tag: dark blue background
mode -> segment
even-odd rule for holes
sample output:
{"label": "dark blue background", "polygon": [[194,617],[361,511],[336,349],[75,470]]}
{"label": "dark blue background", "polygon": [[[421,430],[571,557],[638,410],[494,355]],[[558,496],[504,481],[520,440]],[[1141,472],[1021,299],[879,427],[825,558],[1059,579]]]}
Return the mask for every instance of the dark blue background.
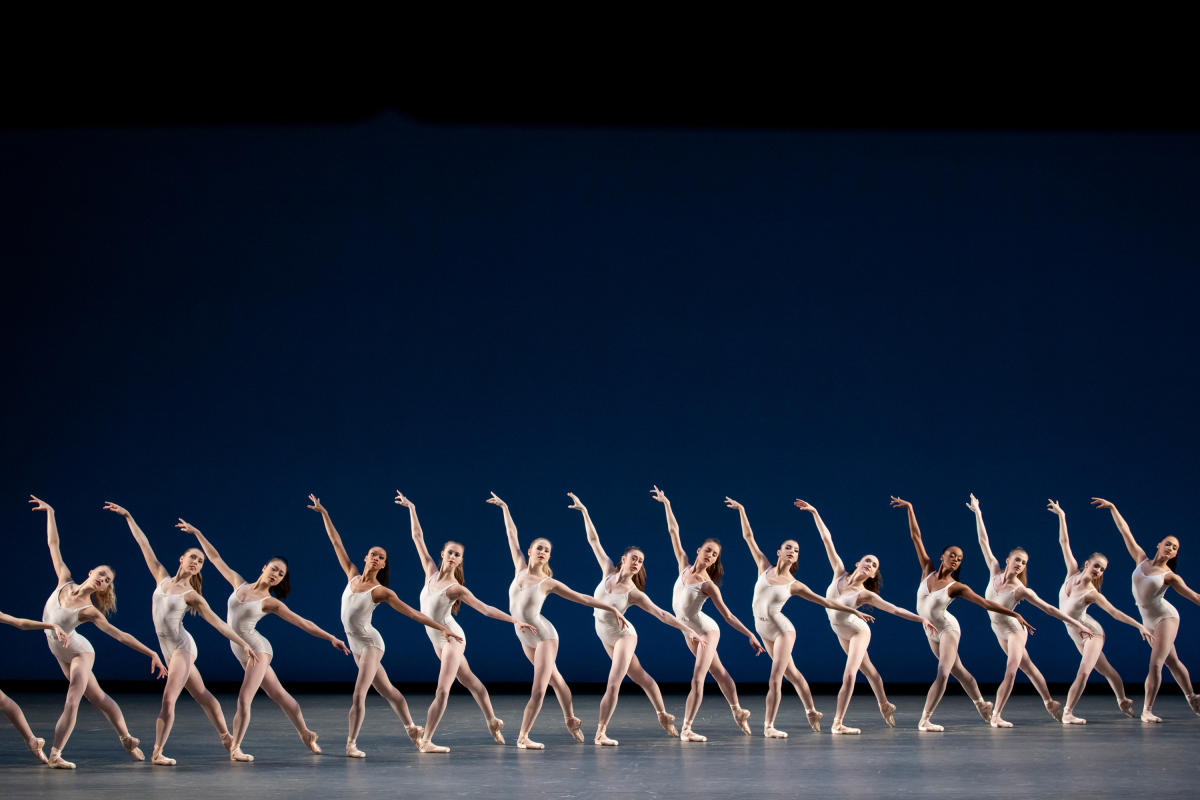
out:
{"label": "dark blue background", "polygon": [[[802,543],[801,579],[822,592],[831,574],[809,516],[790,507],[797,495],[819,506],[848,563],[867,551],[882,557],[886,597],[911,609],[919,574],[902,513],[886,507],[889,493],[915,502],[931,551],[958,542],[968,555],[962,578],[982,592],[986,579],[965,497],[980,496],[998,555],[1019,544],[1029,549],[1031,585],[1053,602],[1064,573],[1046,497],[1062,500],[1080,558],[1099,548],[1113,559],[1106,594],[1130,613],[1129,560],[1107,515],[1086,506],[1094,493],[1116,501],[1148,550],[1168,531],[1182,537],[1181,574],[1191,576],[1198,433],[1194,413],[1200,138],[1193,134],[824,132],[419,125],[386,115],[363,124],[13,130],[0,134],[6,374],[0,516],[8,548],[0,610],[36,618],[55,581],[44,545],[44,520],[22,505],[31,491],[57,507],[66,558],[78,575],[100,561],[116,567],[120,611],[113,621],[153,645],[149,576],[121,519],[99,509],[109,499],[132,510],[168,565],[190,542],[170,526],[181,515],[201,528],[247,578],[272,554],[287,555],[293,568],[292,608],[339,635],[338,600],[344,580],[305,493],[321,495],[357,561],[373,543],[389,547],[396,591],[415,605],[422,578],[394,488],[417,502],[432,550],[449,537],[465,542],[468,586],[501,608],[512,573],[499,511],[482,503],[491,489],[509,501],[525,544],[541,534],[553,539],[555,576],[589,594],[600,576],[565,491],[588,503],[610,553],[636,543],[647,551],[651,597],[668,607],[675,571],[660,507],[647,497],[654,482],[672,497],[689,551],[711,534],[726,541],[726,600],[749,623],[754,568],[723,495],[744,501],[765,551],[791,536]],[[352,680],[353,663],[281,621],[263,622],[284,680]],[[590,611],[552,597],[546,607],[564,640],[558,663],[568,680],[604,680],[609,664],[592,630]],[[484,680],[529,680],[530,670],[509,627],[463,611],[469,657]],[[881,615],[871,655],[889,681],[929,681],[935,664],[916,625]],[[434,681],[437,665],[420,627],[382,608],[374,616],[390,646],[385,663],[395,680]],[[803,634],[796,661],[811,680],[838,680],[844,658],[820,608],[794,600],[787,608]],[[680,636],[635,610],[642,660],[659,680],[687,680],[691,661]],[[1079,659],[1061,624],[1030,609],[1033,657],[1051,680],[1070,681]],[[964,661],[982,681],[999,680],[1004,660],[981,610],[959,602]],[[39,679],[58,673],[38,634],[5,631],[0,676]],[[1111,635],[1106,653],[1132,685],[1143,679],[1148,652],[1133,630],[1097,614]],[[138,678],[146,661],[90,628],[100,678]],[[223,639],[193,619],[205,677],[233,680],[240,672]],[[770,667],[726,627],[720,654],[739,681],[764,681]],[[1183,600],[1179,655],[1196,668],[1195,611]],[[205,595],[222,614],[228,587],[209,567]]]}

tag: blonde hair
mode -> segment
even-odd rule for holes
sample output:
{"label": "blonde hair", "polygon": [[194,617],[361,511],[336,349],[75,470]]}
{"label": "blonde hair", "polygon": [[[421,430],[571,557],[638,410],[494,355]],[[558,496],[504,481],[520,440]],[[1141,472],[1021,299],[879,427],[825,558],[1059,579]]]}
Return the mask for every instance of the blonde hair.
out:
{"label": "blonde hair", "polygon": [[[544,563],[542,567],[545,571],[546,578],[553,577],[553,573],[548,563]],[[537,537],[530,543],[530,549],[538,541],[545,541],[549,544],[553,545],[547,537]],[[530,572],[532,572],[532,568],[528,568]]]}
{"label": "blonde hair", "polygon": [[[457,582],[465,587],[465,582],[463,566],[461,560],[454,570],[453,576]],[[457,615],[461,606],[461,599],[455,601],[451,608],[451,614]],[[465,546],[461,543],[454,540],[447,540],[443,546],[443,550],[451,544],[457,545],[465,551]]]}
{"label": "blonde hair", "polygon": [[106,616],[110,616],[117,611],[117,603],[115,591],[115,571],[111,566],[101,564],[95,569],[108,569],[112,577],[108,587],[102,591],[96,591],[92,593],[92,605],[99,611]]}
{"label": "blonde hair", "polygon": [[[1026,565],[1016,577],[1018,578],[1023,585],[1028,586],[1027,571],[1027,562]],[[1016,547],[1011,550],[1008,555],[1011,557],[1014,554],[1019,552],[1025,554],[1028,563],[1029,556],[1028,552],[1022,547]]]}

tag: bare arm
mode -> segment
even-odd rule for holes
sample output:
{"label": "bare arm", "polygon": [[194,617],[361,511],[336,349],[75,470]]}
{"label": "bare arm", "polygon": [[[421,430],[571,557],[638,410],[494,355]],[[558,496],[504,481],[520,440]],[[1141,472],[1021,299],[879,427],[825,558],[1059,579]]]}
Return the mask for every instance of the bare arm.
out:
{"label": "bare arm", "polygon": [[755,635],[730,611],[724,601],[719,588],[712,581],[705,581],[700,586],[699,591],[712,599],[714,606],[729,625],[748,639],[756,654],[760,654],[766,651]]}
{"label": "bare arm", "polygon": [[435,574],[438,570],[437,565],[428,550],[424,539],[423,530],[420,524],[414,504],[397,490],[395,503],[409,509],[411,535],[423,569],[427,577]]}
{"label": "bare arm", "polygon": [[37,621],[30,619],[16,617],[0,611],[0,623],[9,625],[25,631],[40,630],[51,630],[61,643],[65,645],[68,637],[66,633],[56,624]]}
{"label": "bare arm", "polygon": [[59,533],[57,527],[54,509],[46,503],[35,496],[31,495],[31,503],[34,511],[44,511],[47,515],[47,541],[51,556],[53,566],[56,573],[58,584],[64,584],[71,581],[71,572],[64,562],[61,555]]}
{"label": "bare arm", "polygon": [[360,574],[357,567],[348,556],[339,533],[335,527],[328,512],[314,494],[309,494],[310,503],[307,507],[321,515],[326,532],[341,566],[348,580],[352,580]]}
{"label": "bare arm", "polygon": [[195,536],[210,563],[212,563],[235,590],[246,582],[241,575],[227,565],[216,550],[199,529],[180,518],[176,527],[185,532]]}
{"label": "bare arm", "polygon": [[630,603],[636,605],[664,623],[681,631],[698,642],[702,640],[698,633],[680,621],[673,615],[654,604],[644,592],[635,589],[630,592]]}
{"label": "bare arm", "polygon": [[1146,560],[1147,556],[1143,549],[1137,544],[1127,523],[1119,512],[1114,504],[1101,498],[1093,497],[1091,503],[1098,508],[1110,510],[1114,522],[1121,535],[1128,552],[1136,563]]}
{"label": "bare arm", "polygon": [[254,649],[243,639],[223,620],[218,617],[204,598],[196,592],[190,592],[185,595],[185,601],[190,608],[195,609],[200,616],[228,640],[237,644],[249,652]]}
{"label": "bare arm", "polygon": [[526,568],[527,564],[525,557],[520,548],[517,528],[506,503],[493,492],[485,502],[500,507],[502,511],[506,534],[515,570],[519,571]]}
{"label": "bare arm", "polygon": [[343,641],[318,626],[314,623],[290,610],[284,603],[276,598],[268,597],[263,601],[263,609],[268,613],[274,613],[282,619],[311,635],[329,642],[334,647],[349,656],[350,652]]}
{"label": "bare arm", "polygon": [[865,605],[870,605],[885,612],[906,620],[921,623],[925,623],[925,619],[914,613],[893,604],[885,600],[877,594],[868,590],[865,590],[859,594]]}
{"label": "bare arm", "polygon": [[1086,639],[1090,639],[1094,634],[1092,630],[1079,621],[1069,617],[1056,607],[1041,599],[1034,590],[1025,587],[1017,590],[1018,599],[1026,601],[1045,613],[1060,620],[1076,629]]}
{"label": "bare arm", "polygon": [[1099,606],[1114,619],[1138,629],[1144,639],[1148,642],[1152,642],[1153,637],[1153,633],[1138,621],[1118,609],[1097,590],[1093,589],[1093,603]]}
{"label": "bare arm", "polygon": [[81,612],[80,617],[94,623],[99,629],[117,641],[146,656],[151,659],[151,673],[158,672],[157,677],[162,678],[167,675],[167,669],[160,659],[158,654],[131,635],[120,630],[107,621],[103,614],[91,607]]}
{"label": "bare arm", "polygon": [[1032,634],[1036,629],[1026,621],[1023,616],[1016,612],[984,598],[980,596],[964,584],[955,581],[948,590],[949,595],[956,598],[960,597],[978,605],[990,611],[1014,618]]}
{"label": "bare arm", "polygon": [[1078,563],[1073,554],[1070,545],[1067,526],[1065,518],[1065,513],[1057,502],[1049,499],[1047,509],[1059,518],[1059,541],[1068,575],[1072,575],[1079,570]]}
{"label": "bare arm", "polygon": [[925,549],[913,506],[910,502],[892,495],[891,500],[891,506],[897,508],[906,508],[910,535],[922,570],[923,577],[932,572],[935,568]]}
{"label": "bare arm", "polygon": [[1169,572],[1164,579],[1164,583],[1171,586],[1178,593],[1186,599],[1196,604],[1200,605],[1200,595],[1188,587],[1181,576],[1173,572]]}
{"label": "bare arm", "polygon": [[573,501],[569,509],[580,511],[583,517],[587,539],[590,546],[604,575],[607,575],[614,570],[614,564],[604,549],[599,539],[598,533],[590,517],[589,512],[574,493],[568,492],[567,494]]}
{"label": "bare arm", "polygon": [[136,522],[130,513],[122,507],[110,501],[104,504],[103,508],[124,517],[136,542],[140,549],[146,564],[153,577],[159,582],[171,576],[157,558],[144,532]]}
{"label": "bare arm", "polygon": [[551,578],[547,583],[547,593],[553,593],[573,602],[609,612],[615,616],[621,629],[626,627],[627,623],[621,611],[611,605],[598,600],[592,596],[580,593],[567,586],[560,581]]}
{"label": "bare arm", "polygon": [[385,603],[397,611],[426,626],[440,631],[447,637],[456,641],[462,642],[463,638],[431,618],[400,600],[394,592],[386,587],[378,586],[372,590],[372,601]]}
{"label": "bare arm", "polygon": [[665,512],[667,526],[672,546],[680,571],[685,569],[691,564],[681,544],[679,527],[668,498],[658,487],[654,486],[651,493],[654,500],[663,504]]}
{"label": "bare arm", "polygon": [[836,551],[831,534],[814,506],[800,499],[796,499],[793,504],[800,509],[811,513],[826,551],[829,562],[835,578],[839,577],[846,572],[843,562]]}
{"label": "bare arm", "polygon": [[851,614],[862,619],[867,622],[874,622],[874,617],[860,612],[855,608],[836,601],[832,601],[813,591],[805,584],[795,579],[790,585],[789,590],[791,595],[796,596],[827,608]]}
{"label": "bare arm", "polygon": [[727,496],[725,500],[727,507],[738,511],[742,535],[760,574],[770,568],[771,564],[758,546],[745,509],[743,505]]}
{"label": "bare arm", "polygon": [[990,542],[983,519],[978,499],[971,492],[970,501],[965,505],[974,513],[978,540],[980,548],[990,573],[994,575],[1003,570],[991,549]]}
{"label": "bare arm", "polygon": [[464,586],[451,586],[447,591],[447,597],[452,600],[459,600],[487,617],[511,623],[536,634],[536,627],[518,620],[505,612],[480,600]]}

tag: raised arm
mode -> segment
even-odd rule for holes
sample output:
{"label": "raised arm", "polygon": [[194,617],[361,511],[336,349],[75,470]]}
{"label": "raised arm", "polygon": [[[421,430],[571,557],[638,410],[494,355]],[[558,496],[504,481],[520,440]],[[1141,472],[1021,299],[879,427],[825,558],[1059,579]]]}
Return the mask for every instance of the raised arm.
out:
{"label": "raised arm", "polygon": [[981,508],[978,499],[971,493],[966,507],[974,513],[977,535],[981,551],[990,573],[994,575],[1004,570],[1002,566],[996,558],[990,546],[990,540],[983,520]]}
{"label": "raised arm", "polygon": [[728,608],[724,602],[720,589],[712,581],[705,581],[700,586],[699,591],[711,598],[714,606],[730,626],[747,638],[756,655],[766,652],[760,641]]}
{"label": "raised arm", "polygon": [[796,499],[793,504],[799,509],[810,512],[823,543],[832,570],[835,578],[839,577],[846,572],[843,562],[836,551],[831,534],[814,506],[801,499]]}
{"label": "raised arm", "polygon": [[742,504],[726,496],[725,501],[728,508],[738,511],[742,535],[755,562],[759,575],[771,567],[771,563],[763,553],[757,543],[748,519],[746,511]]}
{"label": "raised arm", "polygon": [[175,526],[184,532],[195,536],[209,561],[216,568],[235,590],[246,582],[241,575],[227,565],[213,546],[201,532],[201,531],[181,518]]}
{"label": "raised arm", "polygon": [[64,584],[71,581],[71,572],[64,562],[61,555],[59,536],[54,509],[45,502],[35,496],[31,495],[31,502],[34,511],[44,511],[47,515],[47,541],[54,569],[56,573],[58,584]]}
{"label": "raised arm", "polygon": [[598,533],[587,509],[573,492],[566,493],[573,503],[567,508],[581,512],[588,542],[599,565],[604,575],[611,573],[615,569],[614,564],[604,549],[599,539]]}
{"label": "raised arm", "polygon": [[326,640],[335,648],[347,655],[351,654],[344,642],[307,619],[290,610],[283,602],[273,597],[267,597],[263,603],[263,609],[268,613],[274,613],[282,619],[315,637]]}
{"label": "raised arm", "polygon": [[40,630],[51,630],[62,645],[66,645],[68,636],[58,625],[51,623],[47,623],[30,619],[16,617],[0,611],[0,623],[9,625],[25,631]]}
{"label": "raised arm", "polygon": [[1040,598],[1033,589],[1026,587],[1017,589],[1017,596],[1019,600],[1025,600],[1048,615],[1056,618],[1073,627],[1086,639],[1090,639],[1094,634],[1092,630],[1079,621],[1068,616],[1056,607]]}
{"label": "raised arm", "polygon": [[963,583],[955,582],[950,585],[948,594],[952,597],[965,599],[990,611],[1014,618],[1032,634],[1036,629],[1025,620],[1023,616],[1016,612],[984,598],[980,596]]}
{"label": "raised arm", "polygon": [[117,641],[151,659],[151,670],[152,674],[156,672],[159,679],[167,676],[167,668],[162,662],[158,654],[131,635],[115,627],[100,613],[93,608],[84,610],[80,615],[81,618],[94,623],[99,629]]}
{"label": "raised arm", "polygon": [[651,494],[654,500],[663,504],[665,512],[667,526],[672,546],[680,571],[687,568],[691,563],[681,544],[679,527],[668,498],[657,486],[653,486]]}
{"label": "raised arm", "polygon": [[493,492],[491,492],[491,497],[484,502],[501,507],[509,547],[515,570],[519,571],[526,568],[527,564],[524,554],[520,547],[517,528],[506,503]]}
{"label": "raised arm", "polygon": [[1143,549],[1137,544],[1127,523],[1119,512],[1114,504],[1102,498],[1093,497],[1091,503],[1099,509],[1105,509],[1110,511],[1115,524],[1121,535],[1127,549],[1135,564],[1148,559]]}
{"label": "raised arm", "polygon": [[125,519],[135,540],[139,547],[149,570],[158,583],[171,576],[169,573],[157,558],[145,534],[129,512],[122,507],[110,501],[104,504],[103,508],[117,514]]}
{"label": "raised arm", "polygon": [[790,585],[789,590],[791,595],[796,596],[827,608],[851,614],[860,618],[867,622],[874,622],[874,617],[860,612],[855,608],[836,601],[832,601],[813,591],[805,584],[795,579]]}
{"label": "raised arm", "polygon": [[420,524],[414,504],[397,489],[395,503],[409,509],[411,535],[424,571],[427,577],[434,574],[438,571],[437,564],[428,551],[424,538],[423,530]]}
{"label": "raised arm", "polygon": [[1068,575],[1072,575],[1078,571],[1078,563],[1073,554],[1070,545],[1067,526],[1064,512],[1056,501],[1049,499],[1047,509],[1058,517],[1059,523],[1059,541]]}
{"label": "raised arm", "polygon": [[216,615],[206,600],[197,592],[190,592],[185,594],[185,601],[189,608],[193,609],[210,625],[230,641],[242,647],[251,657],[256,659],[252,646],[233,630],[226,622]]}
{"label": "raised arm", "polygon": [[321,515],[326,532],[334,549],[340,564],[348,580],[352,580],[360,574],[357,567],[348,556],[341,539],[340,535],[334,525],[328,512],[314,494],[310,494],[309,498],[311,502],[307,507]]}
{"label": "raised arm", "polygon": [[1191,589],[1186,584],[1181,576],[1173,572],[1167,572],[1164,582],[1171,587],[1184,598],[1196,604],[1200,605],[1200,594]]}
{"label": "raised arm", "polygon": [[936,568],[926,551],[913,506],[910,502],[892,495],[890,505],[895,508],[902,508],[906,509],[910,534],[922,571],[923,576],[931,572]]}
{"label": "raised arm", "polygon": [[1144,639],[1148,642],[1153,643],[1153,633],[1141,623],[1118,609],[1097,590],[1093,589],[1093,603],[1099,606],[1114,619],[1136,628]]}
{"label": "raised arm", "polygon": [[459,585],[450,587],[447,591],[447,597],[452,600],[459,600],[485,616],[517,625],[518,627],[536,635],[536,627],[518,620],[507,613],[480,600],[464,586]]}
{"label": "raised arm", "polygon": [[386,587],[376,586],[372,591],[372,601],[379,603],[385,603],[395,610],[426,626],[440,631],[447,637],[463,643],[463,638],[423,613],[413,608],[399,599],[395,592]]}
{"label": "raised arm", "polygon": [[654,604],[644,592],[635,589],[630,591],[630,603],[636,605],[664,623],[681,631],[697,644],[703,644],[703,639],[699,633],[680,621],[673,615]]}

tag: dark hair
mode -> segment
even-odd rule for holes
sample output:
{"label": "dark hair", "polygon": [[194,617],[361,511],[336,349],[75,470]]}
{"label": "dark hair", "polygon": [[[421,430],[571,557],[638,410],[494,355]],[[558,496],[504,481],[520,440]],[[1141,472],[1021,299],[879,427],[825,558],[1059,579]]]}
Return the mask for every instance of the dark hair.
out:
{"label": "dark hair", "polygon": [[720,558],[720,551],[723,547],[719,539],[712,537],[703,540],[702,545],[710,542],[716,544],[719,548],[717,556],[712,565],[709,566],[707,572],[709,578],[715,585],[720,586],[723,574],[723,567]]}
{"label": "dark hair", "polygon": [[1166,565],[1172,572],[1176,571],[1178,559],[1177,555],[1171,558],[1166,564]]}
{"label": "dark hair", "polygon": [[[1097,551],[1092,553],[1084,562],[1092,561],[1097,558],[1103,558],[1107,563],[1108,559],[1104,554]],[[1104,577],[1103,573],[1102,573],[1098,582],[1093,585],[1098,592],[1101,588],[1103,583]]]}
{"label": "dark hair", "polygon": [[[959,567],[951,573],[951,577],[956,581],[959,579],[959,575],[961,570],[961,560]],[[943,549],[942,553],[943,557],[949,549],[959,546],[955,545],[948,545]]]}
{"label": "dark hair", "polygon": [[[1028,586],[1027,571],[1027,562],[1026,567],[1016,576],[1021,582],[1023,585]],[[1008,555],[1011,557],[1015,553],[1020,552],[1025,554],[1028,562],[1029,554],[1023,547],[1018,547],[1011,549]]]}
{"label": "dark hair", "polygon": [[[643,563],[639,570],[632,578],[632,582],[639,591],[644,591],[646,583],[646,572],[643,558]],[[622,558],[626,555],[633,551],[642,552],[644,557],[644,550],[637,546],[628,546],[622,554]]]}
{"label": "dark hair", "polygon": [[[798,571],[799,564],[797,558],[797,561],[793,563],[789,570],[789,573],[794,576]],[[796,541],[794,540],[784,540],[784,544],[787,541]],[[797,541],[797,551],[799,548],[799,544]],[[782,542],[780,548],[782,550]]]}
{"label": "dark hair", "polygon": [[268,562],[276,560],[280,561],[284,564],[285,572],[283,579],[277,584],[269,588],[269,593],[279,599],[285,599],[290,593],[290,570],[287,559],[280,556],[275,556],[268,559]]}
{"label": "dark hair", "polygon": [[[461,560],[454,570],[454,577],[457,582],[465,587],[464,571]],[[457,615],[461,606],[461,599],[454,602],[451,608],[451,613]],[[448,546],[452,544],[456,544],[465,551],[465,546],[461,543],[455,540],[447,540],[443,545],[443,550]]]}
{"label": "dark hair", "polygon": [[863,587],[869,591],[879,594],[882,586],[882,581],[881,572],[877,569],[876,574],[864,582]]}

